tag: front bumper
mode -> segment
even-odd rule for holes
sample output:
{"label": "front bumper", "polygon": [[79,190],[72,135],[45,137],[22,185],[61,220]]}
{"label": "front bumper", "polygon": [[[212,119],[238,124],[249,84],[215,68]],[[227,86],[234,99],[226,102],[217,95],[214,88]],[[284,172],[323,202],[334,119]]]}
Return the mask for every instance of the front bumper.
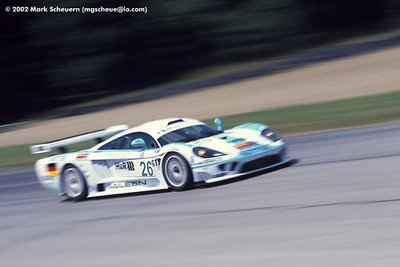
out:
{"label": "front bumper", "polygon": [[283,164],[290,162],[291,158],[287,154],[286,146],[283,142],[283,144],[263,152],[252,154],[248,151],[230,159],[207,164],[193,168],[193,176],[195,182],[201,182],[210,183],[225,180],[252,173],[276,167]]}

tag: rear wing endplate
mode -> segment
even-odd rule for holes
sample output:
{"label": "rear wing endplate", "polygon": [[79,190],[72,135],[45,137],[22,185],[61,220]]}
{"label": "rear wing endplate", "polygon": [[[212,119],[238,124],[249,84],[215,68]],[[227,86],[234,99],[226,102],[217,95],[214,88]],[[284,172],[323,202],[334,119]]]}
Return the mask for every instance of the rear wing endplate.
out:
{"label": "rear wing endplate", "polygon": [[32,154],[37,154],[49,152],[56,148],[61,148],[69,145],[87,141],[101,138],[107,136],[116,134],[124,131],[130,128],[126,125],[119,125],[117,126],[112,126],[106,129],[98,130],[69,137],[63,139],[57,140],[42,144],[34,145],[30,147]]}

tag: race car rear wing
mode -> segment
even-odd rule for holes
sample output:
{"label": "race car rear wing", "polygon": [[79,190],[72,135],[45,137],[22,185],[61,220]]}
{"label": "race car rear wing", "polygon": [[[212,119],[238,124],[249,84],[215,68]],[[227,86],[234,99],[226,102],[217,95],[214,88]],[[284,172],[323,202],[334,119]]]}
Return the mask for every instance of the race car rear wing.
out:
{"label": "race car rear wing", "polygon": [[42,144],[34,145],[30,147],[32,154],[37,154],[49,152],[56,148],[61,148],[61,152],[65,152],[64,147],[69,145],[83,142],[91,140],[99,139],[103,137],[119,133],[124,131],[130,128],[126,125],[120,125],[116,126],[112,126],[108,128],[85,133],[65,138],[57,140]]}

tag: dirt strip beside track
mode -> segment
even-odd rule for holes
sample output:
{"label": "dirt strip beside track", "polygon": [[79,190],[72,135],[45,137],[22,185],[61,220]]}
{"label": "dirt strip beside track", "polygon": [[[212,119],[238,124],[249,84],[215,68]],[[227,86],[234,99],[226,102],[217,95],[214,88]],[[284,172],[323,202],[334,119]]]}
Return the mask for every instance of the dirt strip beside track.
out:
{"label": "dirt strip beside track", "polygon": [[379,51],[314,65],[272,75],[254,78],[235,83],[218,86],[204,90],[142,103],[129,105],[94,113],[32,123],[22,128],[0,134],[0,146],[41,142],[79,133],[107,127],[111,125],[122,124],[136,125],[146,121],[172,116],[202,119],[218,116],[248,112],[264,109],[298,104],[313,103],[400,90],[400,47],[396,47]]}

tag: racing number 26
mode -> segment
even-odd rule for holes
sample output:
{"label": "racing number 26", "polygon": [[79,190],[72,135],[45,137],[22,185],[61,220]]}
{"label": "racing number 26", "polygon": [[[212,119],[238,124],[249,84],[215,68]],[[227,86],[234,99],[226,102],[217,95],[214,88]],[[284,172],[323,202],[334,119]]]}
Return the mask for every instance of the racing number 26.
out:
{"label": "racing number 26", "polygon": [[142,176],[153,176],[154,172],[152,165],[152,162],[150,161],[147,162],[147,164],[143,161],[139,163],[142,168]]}

